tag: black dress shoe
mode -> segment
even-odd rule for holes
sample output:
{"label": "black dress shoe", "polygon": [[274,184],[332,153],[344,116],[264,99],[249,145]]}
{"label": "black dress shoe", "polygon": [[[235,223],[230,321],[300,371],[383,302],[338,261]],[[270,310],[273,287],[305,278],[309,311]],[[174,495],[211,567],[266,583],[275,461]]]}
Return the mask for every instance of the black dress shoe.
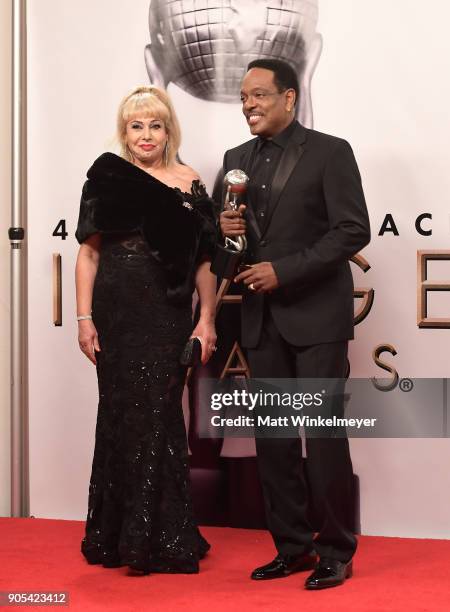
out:
{"label": "black dress shoe", "polygon": [[306,554],[296,557],[285,558],[279,555],[271,562],[263,566],[257,568],[252,572],[251,577],[254,580],[265,580],[289,576],[291,574],[301,571],[307,571],[315,567],[318,558],[312,553],[306,553]]}
{"label": "black dress shoe", "polygon": [[345,563],[334,559],[326,558],[321,558],[314,571],[307,579],[305,583],[305,588],[309,590],[316,590],[339,586],[348,578],[352,577],[352,561]]}

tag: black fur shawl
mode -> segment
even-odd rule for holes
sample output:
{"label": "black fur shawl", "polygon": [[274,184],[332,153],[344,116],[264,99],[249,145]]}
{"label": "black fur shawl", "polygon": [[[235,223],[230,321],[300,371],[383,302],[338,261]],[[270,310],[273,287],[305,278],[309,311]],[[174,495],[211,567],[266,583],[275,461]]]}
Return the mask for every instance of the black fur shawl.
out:
{"label": "black fur shawl", "polygon": [[122,233],[140,230],[148,243],[153,255],[163,265],[168,283],[168,297],[174,302],[182,302],[191,298],[193,292],[196,266],[203,260],[212,258],[215,246],[216,231],[212,200],[208,197],[204,188],[198,181],[194,181],[191,195],[183,195],[180,190],[171,188],[124,159],[112,153],[105,153],[97,159],[87,173],[88,178],[83,187],[76,237],[80,244],[94,233]]}

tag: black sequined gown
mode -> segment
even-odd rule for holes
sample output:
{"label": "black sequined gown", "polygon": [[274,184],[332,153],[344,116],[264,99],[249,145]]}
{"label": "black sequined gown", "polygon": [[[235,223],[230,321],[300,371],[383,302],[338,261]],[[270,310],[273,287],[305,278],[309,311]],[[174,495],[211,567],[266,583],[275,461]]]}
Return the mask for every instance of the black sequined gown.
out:
{"label": "black sequined gown", "polygon": [[209,546],[200,534],[194,521],[189,490],[189,474],[186,436],[181,401],[186,370],[179,363],[179,355],[192,330],[190,302],[175,305],[168,300],[166,278],[161,265],[152,255],[146,241],[139,232],[123,235],[103,235],[99,265],[93,293],[93,319],[98,332],[101,351],[97,356],[99,403],[85,537],[82,542],[82,551],[89,562],[111,567],[126,565],[136,569],[158,572],[195,573]]}

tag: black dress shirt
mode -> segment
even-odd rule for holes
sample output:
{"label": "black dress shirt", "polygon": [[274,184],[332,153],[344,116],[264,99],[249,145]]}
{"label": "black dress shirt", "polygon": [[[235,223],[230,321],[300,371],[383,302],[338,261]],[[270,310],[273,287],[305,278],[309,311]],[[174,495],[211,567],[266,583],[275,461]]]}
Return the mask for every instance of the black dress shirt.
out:
{"label": "black dress shirt", "polygon": [[259,225],[263,227],[268,211],[268,207],[272,182],[283,152],[288,143],[295,126],[295,120],[280,133],[271,139],[266,139],[259,137],[255,147],[253,159],[249,179],[249,201],[253,209]]}

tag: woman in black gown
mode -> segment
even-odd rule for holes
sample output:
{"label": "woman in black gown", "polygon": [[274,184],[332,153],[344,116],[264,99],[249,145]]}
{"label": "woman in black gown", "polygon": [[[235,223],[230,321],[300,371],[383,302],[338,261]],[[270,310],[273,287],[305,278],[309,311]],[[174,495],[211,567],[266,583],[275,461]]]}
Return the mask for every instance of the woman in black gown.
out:
{"label": "woman in black gown", "polygon": [[[82,195],[76,236],[81,245],[76,265],[77,309],[80,348],[97,367],[99,402],[85,536],[80,547],[88,562],[110,567],[125,565],[142,572],[198,572],[198,562],[209,548],[194,522],[190,495],[187,444],[181,402],[186,370],[180,363],[180,356],[189,336],[199,336],[202,342],[202,362],[206,363],[215,348],[215,277],[210,271],[210,261],[214,245],[215,229],[212,205],[194,170],[175,161],[181,134],[167,93],[153,87],[142,87],[133,91],[120,105],[118,115],[118,134],[122,148],[121,157],[107,152],[96,160],[88,172]],[[196,286],[201,304],[199,324],[192,330],[192,293]]]}

